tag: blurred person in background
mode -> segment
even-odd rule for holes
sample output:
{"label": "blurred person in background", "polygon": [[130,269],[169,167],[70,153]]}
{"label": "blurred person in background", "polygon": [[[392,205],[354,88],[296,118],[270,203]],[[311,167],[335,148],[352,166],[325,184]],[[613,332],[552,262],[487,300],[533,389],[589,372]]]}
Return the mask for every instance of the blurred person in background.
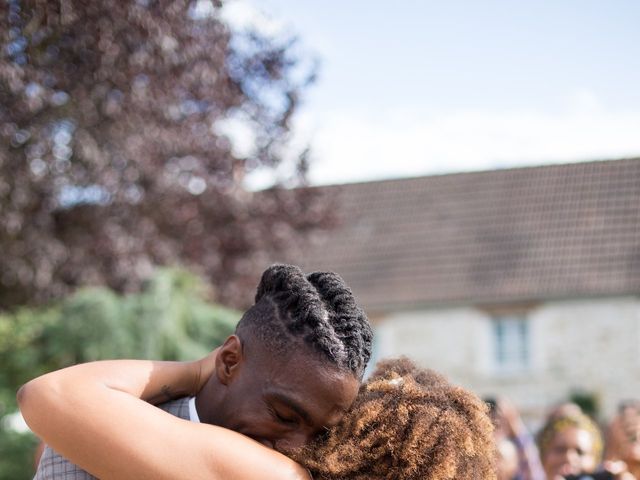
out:
{"label": "blurred person in background", "polygon": [[605,459],[612,461],[622,461],[626,464],[628,471],[632,473],[637,479],[640,479],[640,400],[621,402],[618,413],[614,417],[610,423],[607,430],[605,452]]}
{"label": "blurred person in background", "polygon": [[551,413],[538,436],[538,441],[541,461],[548,480],[587,480],[591,479],[614,480],[636,480],[634,476],[628,472],[625,465],[619,462],[607,462],[601,466],[603,450],[603,438],[600,430],[596,422],[582,412],[578,412],[573,408],[560,410],[556,408]]}
{"label": "blurred person in background", "polygon": [[513,480],[518,478],[519,459],[517,449],[514,443],[507,438],[496,438],[496,451],[497,459],[496,463],[497,473],[497,480]]}
{"label": "blurred person in background", "polygon": [[544,480],[545,478],[538,451],[535,441],[523,421],[515,405],[505,397],[492,398],[484,399],[489,406],[495,428],[494,435],[496,439],[498,470],[500,480]]}

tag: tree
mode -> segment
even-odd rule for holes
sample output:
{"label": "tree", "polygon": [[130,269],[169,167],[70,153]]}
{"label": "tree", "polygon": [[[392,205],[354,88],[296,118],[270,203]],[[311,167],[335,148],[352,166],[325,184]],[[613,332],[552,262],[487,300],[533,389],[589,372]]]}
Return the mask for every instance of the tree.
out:
{"label": "tree", "polygon": [[[313,74],[294,53],[294,41],[253,32],[233,32],[220,18],[220,4],[215,4],[203,15],[204,0],[106,0],[98,2],[75,0],[8,0],[0,5],[0,284],[0,310],[59,298],[81,285],[106,285],[120,292],[137,291],[156,265],[183,264],[206,276],[216,287],[216,299],[235,305],[245,304],[266,259],[295,246],[302,234],[331,223],[331,207],[317,190],[276,188],[260,193],[247,192],[241,184],[246,174],[258,168],[276,168],[281,161],[289,138],[289,120]],[[247,156],[238,154],[220,126],[231,119],[240,119],[251,133],[253,148]],[[294,185],[303,185],[307,159],[304,153],[291,177]]]}
{"label": "tree", "polygon": [[204,356],[233,332],[240,313],[204,301],[204,286],[198,278],[184,271],[173,269],[159,269],[145,285],[140,293],[123,296],[105,288],[82,289],[61,301],[38,308],[22,307],[10,313],[0,314],[0,424],[0,478],[27,479],[33,476],[32,462],[35,443],[33,436],[13,430],[8,421],[17,410],[15,395],[18,388],[28,380],[44,373],[74,364],[93,360],[119,358],[142,358],[172,360],[190,360]]}

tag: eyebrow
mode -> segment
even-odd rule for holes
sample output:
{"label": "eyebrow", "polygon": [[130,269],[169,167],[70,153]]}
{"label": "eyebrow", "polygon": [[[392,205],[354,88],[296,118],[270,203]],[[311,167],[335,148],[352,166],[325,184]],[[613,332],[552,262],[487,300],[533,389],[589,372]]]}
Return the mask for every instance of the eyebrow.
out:
{"label": "eyebrow", "polygon": [[281,403],[292,410],[303,419],[303,421],[309,425],[314,425],[314,423],[309,412],[306,409],[301,403],[287,395],[279,392],[270,392],[268,396],[277,401]]}

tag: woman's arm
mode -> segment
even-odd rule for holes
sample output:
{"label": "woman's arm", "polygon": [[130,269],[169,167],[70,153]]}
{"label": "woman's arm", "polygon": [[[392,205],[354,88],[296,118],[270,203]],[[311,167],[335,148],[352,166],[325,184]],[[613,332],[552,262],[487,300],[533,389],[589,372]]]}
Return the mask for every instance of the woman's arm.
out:
{"label": "woman's arm", "polygon": [[198,362],[165,362],[122,360],[87,363],[71,367],[41,376],[24,385],[18,392],[18,402],[24,417],[31,429],[60,454],[101,479],[163,479],[252,480],[256,478],[279,480],[285,479],[298,480],[309,478],[305,470],[290,459],[239,434],[219,427],[189,422],[173,416],[141,400],[160,400],[159,393],[163,398],[196,394],[213,370],[213,354]]}

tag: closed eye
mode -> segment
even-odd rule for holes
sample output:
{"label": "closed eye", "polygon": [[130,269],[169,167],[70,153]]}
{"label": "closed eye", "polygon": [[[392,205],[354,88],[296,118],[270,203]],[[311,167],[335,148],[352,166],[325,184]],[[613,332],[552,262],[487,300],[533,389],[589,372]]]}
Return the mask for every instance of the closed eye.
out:
{"label": "closed eye", "polygon": [[297,425],[299,422],[298,417],[285,414],[273,408],[270,408],[270,411],[273,418],[280,423],[291,425]]}

